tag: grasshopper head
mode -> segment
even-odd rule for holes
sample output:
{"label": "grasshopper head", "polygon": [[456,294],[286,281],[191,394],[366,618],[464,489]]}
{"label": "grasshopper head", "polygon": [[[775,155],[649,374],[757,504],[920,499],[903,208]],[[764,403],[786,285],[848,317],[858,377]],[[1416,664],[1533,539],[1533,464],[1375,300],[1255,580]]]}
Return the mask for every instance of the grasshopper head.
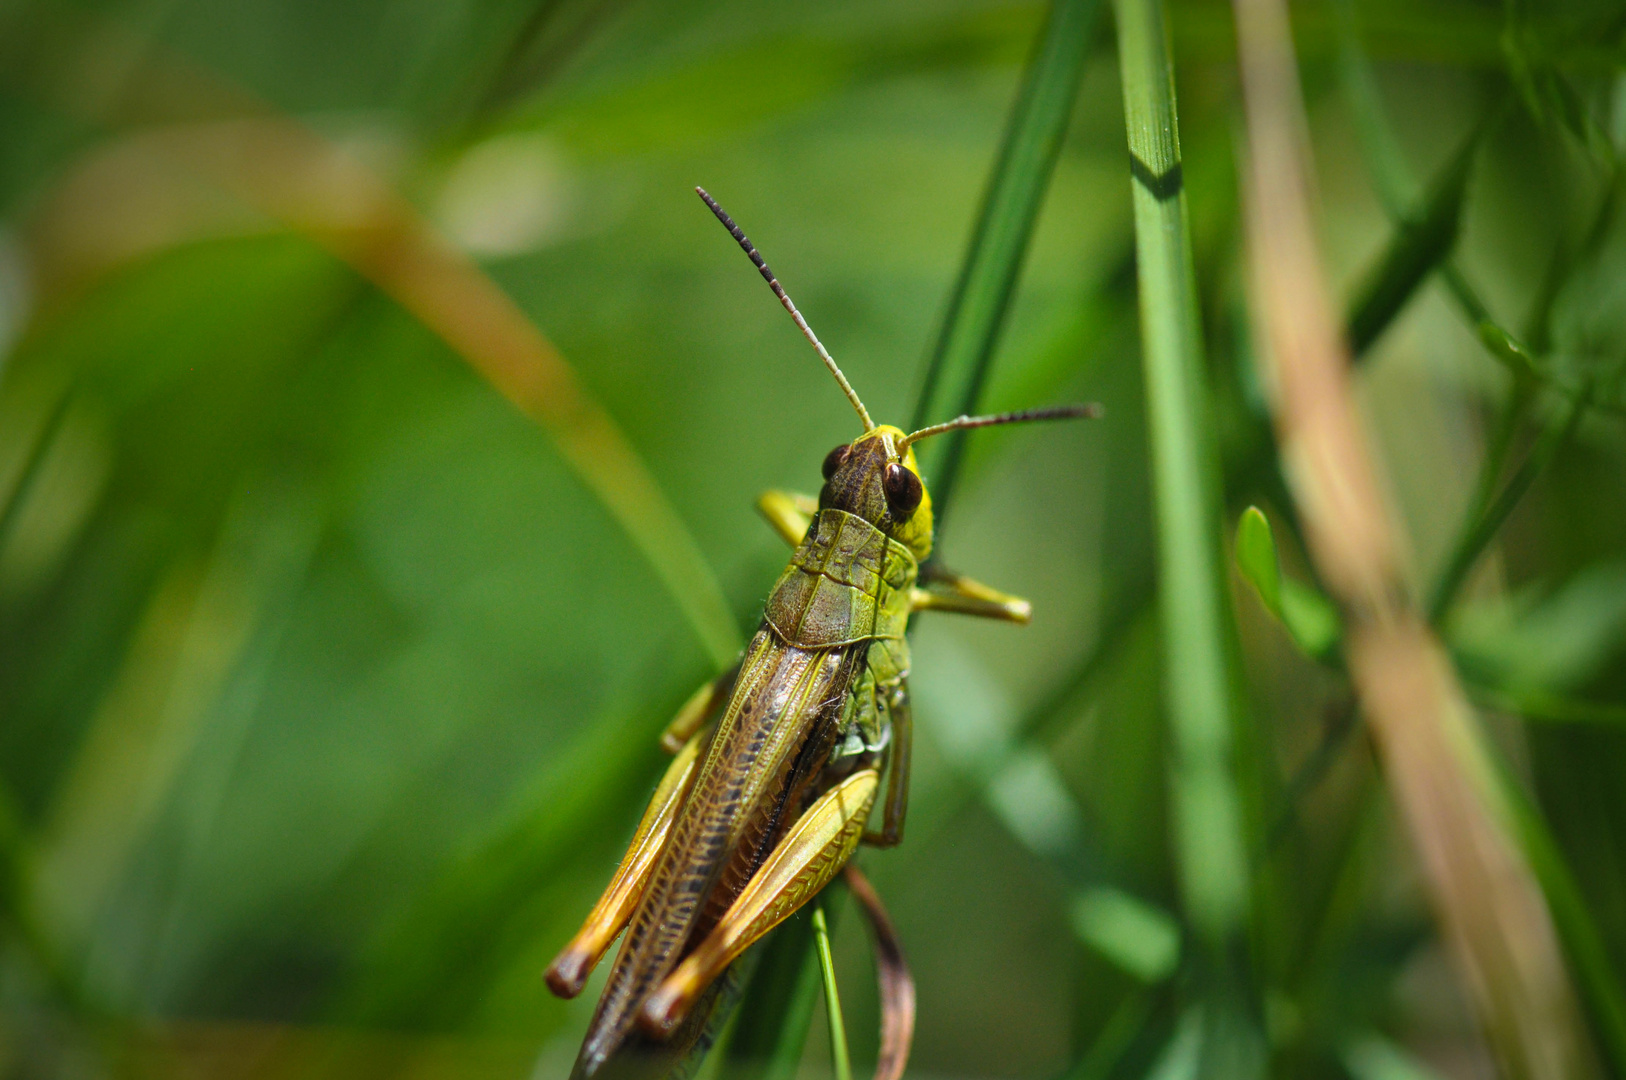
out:
{"label": "grasshopper head", "polygon": [[819,507],[841,510],[863,518],[911,550],[918,560],[925,560],[931,552],[933,530],[931,500],[919,473],[917,461],[902,429],[882,424],[865,432],[851,443],[837,446],[826,456],[823,467],[825,483],[820,493]]}

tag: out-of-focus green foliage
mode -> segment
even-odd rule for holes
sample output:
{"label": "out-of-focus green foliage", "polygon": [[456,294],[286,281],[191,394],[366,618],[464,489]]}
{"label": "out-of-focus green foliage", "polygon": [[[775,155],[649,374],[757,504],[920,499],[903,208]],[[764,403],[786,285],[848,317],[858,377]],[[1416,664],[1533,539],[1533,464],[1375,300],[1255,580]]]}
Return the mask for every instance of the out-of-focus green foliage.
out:
{"label": "out-of-focus green foliage", "polygon": [[[323,240],[166,149],[177,132],[215,147],[226,168],[272,173],[270,124],[292,121],[393,189],[540,327],[658,484],[745,629],[785,556],[750,504],[765,487],[814,488],[823,453],[852,434],[851,410],[691,188],[704,183],[747,229],[880,421],[911,416],[1049,8],[1034,3],[753,3],[2,0],[0,36],[0,1075],[565,1076],[598,984],[569,1004],[548,997],[539,974],[602,887],[660,768],[659,728],[711,668],[705,639],[583,472],[416,315]],[[1619,991],[1626,954],[1626,311],[1619,161],[1626,144],[1626,18],[1603,0],[1544,5],[1364,0],[1294,9],[1318,172],[1323,251],[1364,357],[1357,378],[1422,596],[1433,591],[1458,668],[1499,750],[1606,1069],[1626,1075]],[[1090,1078],[1188,1075],[1202,1060],[1201,967],[1171,824],[1168,632],[1181,604],[1154,605],[1156,531],[1142,385],[1130,173],[1114,35],[1092,27],[1058,149],[979,392],[983,408],[1100,399],[1105,420],[972,435],[940,550],[950,565],[1034,600],[1025,629],[923,617],[915,641],[916,779],[905,845],[860,856],[902,934],[921,994],[914,1075]],[[1236,175],[1237,86],[1228,6],[1194,0],[1168,5],[1207,399],[1225,501],[1211,544],[1242,516],[1222,625],[1249,904],[1234,1002],[1266,1038],[1272,1076],[1482,1076],[1488,1060],[1348,701],[1332,615],[1309,573],[1274,451],[1250,322]],[[854,1069],[874,1060],[876,999],[861,921],[831,918]],[[786,996],[817,994],[804,919],[763,962]],[[747,999],[735,1037],[771,1056],[778,1032],[738,1029],[786,1011]],[[356,191],[317,169],[305,197],[336,204]],[[827,1038],[812,1037],[801,1068],[827,1075]]]}

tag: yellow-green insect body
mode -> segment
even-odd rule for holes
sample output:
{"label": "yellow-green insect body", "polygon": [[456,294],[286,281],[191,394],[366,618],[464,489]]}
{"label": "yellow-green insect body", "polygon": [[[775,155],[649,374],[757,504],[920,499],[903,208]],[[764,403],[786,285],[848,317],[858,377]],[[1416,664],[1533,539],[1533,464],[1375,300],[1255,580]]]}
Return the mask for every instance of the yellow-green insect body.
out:
{"label": "yellow-green insect body", "polygon": [[[662,743],[677,755],[661,781],[616,875],[580,931],[548,970],[548,983],[559,994],[572,997],[618,933],[626,932],[572,1074],[582,1080],[612,1063],[674,1076],[695,1065],[716,1031],[709,1018],[733,959],[828,884],[862,840],[887,847],[901,840],[907,799],[911,738],[907,628],[913,611],[940,609],[1026,622],[1028,604],[939,569],[922,576],[933,542],[932,507],[910,443],[945,430],[1021,420],[1086,415],[1076,407],[953,421],[913,433],[875,423],[748,240],[720,208],[701,192],[818,350],[859,414],[865,431],[826,455],[818,500],[770,492],[759,507],[794,552],[765,604],[761,622],[735,668],[698,692],[668,727]],[[885,775],[880,831],[866,830]],[[901,1072],[906,1044],[883,1071]]]}

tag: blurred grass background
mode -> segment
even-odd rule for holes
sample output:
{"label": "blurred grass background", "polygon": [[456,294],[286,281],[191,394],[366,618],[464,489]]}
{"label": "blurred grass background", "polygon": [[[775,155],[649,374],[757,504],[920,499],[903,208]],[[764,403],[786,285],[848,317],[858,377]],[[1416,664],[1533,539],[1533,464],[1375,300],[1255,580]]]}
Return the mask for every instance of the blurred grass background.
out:
{"label": "blurred grass background", "polygon": [[[818,461],[854,427],[839,392],[691,189],[704,183],[754,238],[879,420],[906,423],[943,321],[1047,7],[1012,3],[652,4],[624,1],[3,0],[0,9],[0,903],[0,1069],[6,1076],[565,1076],[592,1003],[549,998],[539,973],[602,888],[659,769],[658,730],[754,617],[786,553],[751,510],[766,487],[816,488]],[[1227,556],[1225,655],[1249,902],[1232,978],[1205,977],[1195,954],[1171,824],[1171,743],[1159,608],[1124,112],[1111,10],[1078,13],[1088,35],[1072,106],[978,399],[984,409],[1100,399],[1105,421],[974,435],[939,545],[952,566],[1034,600],[1028,629],[923,618],[916,634],[917,768],[906,844],[859,857],[893,912],[920,989],[914,1075],[943,1077],[1190,1076],[1192,1008],[1221,991],[1267,1047],[1270,1075],[1376,1080],[1494,1073],[1341,673],[1282,630]],[[1407,539],[1413,588],[1427,596],[1502,476],[1519,487],[1442,623],[1485,732],[1531,811],[1530,861],[1559,867],[1543,877],[1606,1076],[1626,1065],[1611,1034],[1626,950],[1626,236],[1613,214],[1626,135],[1626,19],[1617,3],[1317,2],[1293,7],[1316,169],[1321,252],[1362,347],[1358,391]],[[1227,537],[1246,505],[1264,507],[1289,580],[1314,587],[1274,455],[1251,317],[1236,160],[1244,137],[1229,7],[1186,0],[1168,6],[1210,420]],[[548,339],[533,346],[557,377],[531,398],[455,347],[462,282],[499,289]],[[873,1060],[875,996],[861,921],[841,917],[834,941],[855,1062]],[[401,236],[467,276],[390,270]],[[826,1075],[824,1040],[812,1038],[802,1069]]]}

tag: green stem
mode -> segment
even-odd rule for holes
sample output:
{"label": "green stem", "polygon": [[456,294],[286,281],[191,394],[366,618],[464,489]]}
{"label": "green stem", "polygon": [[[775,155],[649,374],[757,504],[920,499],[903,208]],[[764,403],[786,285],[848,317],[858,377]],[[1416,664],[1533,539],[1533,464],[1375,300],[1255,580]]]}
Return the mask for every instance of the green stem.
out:
{"label": "green stem", "polygon": [[1513,826],[1550,907],[1555,926],[1574,975],[1584,991],[1584,999],[1602,1046],[1616,1072],[1626,1066],[1626,994],[1609,959],[1609,952],[1578,883],[1568,865],[1556,839],[1539,810],[1511,772],[1506,761],[1498,755],[1494,757],[1495,777]]}
{"label": "green stem", "polygon": [[1533,402],[1534,387],[1527,379],[1516,379],[1505,402],[1485,454],[1470,505],[1469,520],[1476,520],[1482,517],[1491,505],[1496,493],[1496,486],[1504,472],[1518,432]]}
{"label": "green stem", "polygon": [[[733,1038],[726,1049],[728,1059],[725,1069],[726,1076],[753,1076],[765,1080],[793,1080],[798,1070],[820,992],[820,968],[812,924],[812,912],[827,907],[841,887],[839,880],[821,894],[820,903],[801,910],[775,930],[759,947],[764,954],[747,990]],[[841,907],[831,907],[827,924],[836,921]]]}
{"label": "green stem", "polygon": [[0,509],[0,549],[4,546],[7,538],[39,475],[47,453],[54,443],[68,411],[73,395],[70,389],[62,393],[54,404],[33,441],[10,494]]}
{"label": "green stem", "polygon": [[[913,429],[975,410],[1040,208],[1066,133],[1087,51],[1098,0],[1055,0],[1027,68],[973,235],[928,365],[912,422]],[[954,487],[963,453],[964,431],[922,443],[918,452],[930,481],[938,527]]]}
{"label": "green stem", "polygon": [[1136,230],[1143,354],[1158,529],[1159,597],[1165,641],[1166,690],[1174,736],[1177,831],[1187,911],[1213,946],[1239,931],[1248,904],[1240,807],[1231,772],[1231,724],[1224,628],[1225,610],[1218,541],[1221,527],[1211,463],[1217,460],[1207,411],[1198,302],[1183,187],[1173,77],[1161,4],[1156,0],[1119,0],[1117,5],[1120,61],[1126,112]]}
{"label": "green stem", "polygon": [[1135,225],[1143,361],[1156,518],[1165,697],[1172,733],[1174,833],[1185,911],[1202,945],[1205,989],[1199,1071],[1205,1077],[1243,1078],[1262,1074],[1266,1048],[1252,1018],[1245,944],[1250,901],[1242,809],[1232,762],[1231,680],[1227,659],[1227,596],[1221,570],[1217,453],[1211,429],[1197,291],[1181,162],[1173,66],[1161,0],[1117,0],[1116,10]]}
{"label": "green stem", "polygon": [[831,1049],[831,1057],[835,1080],[852,1080],[851,1065],[823,906],[821,902],[814,910],[812,921],[822,975]]}
{"label": "green stem", "polygon": [[1481,512],[1470,516],[1466,527],[1455,545],[1446,569],[1430,596],[1428,615],[1430,622],[1438,624],[1450,607],[1466,578],[1485,548],[1534,481],[1569,440],[1578,425],[1589,397],[1584,393],[1572,400],[1562,420],[1550,426],[1496,498]]}

